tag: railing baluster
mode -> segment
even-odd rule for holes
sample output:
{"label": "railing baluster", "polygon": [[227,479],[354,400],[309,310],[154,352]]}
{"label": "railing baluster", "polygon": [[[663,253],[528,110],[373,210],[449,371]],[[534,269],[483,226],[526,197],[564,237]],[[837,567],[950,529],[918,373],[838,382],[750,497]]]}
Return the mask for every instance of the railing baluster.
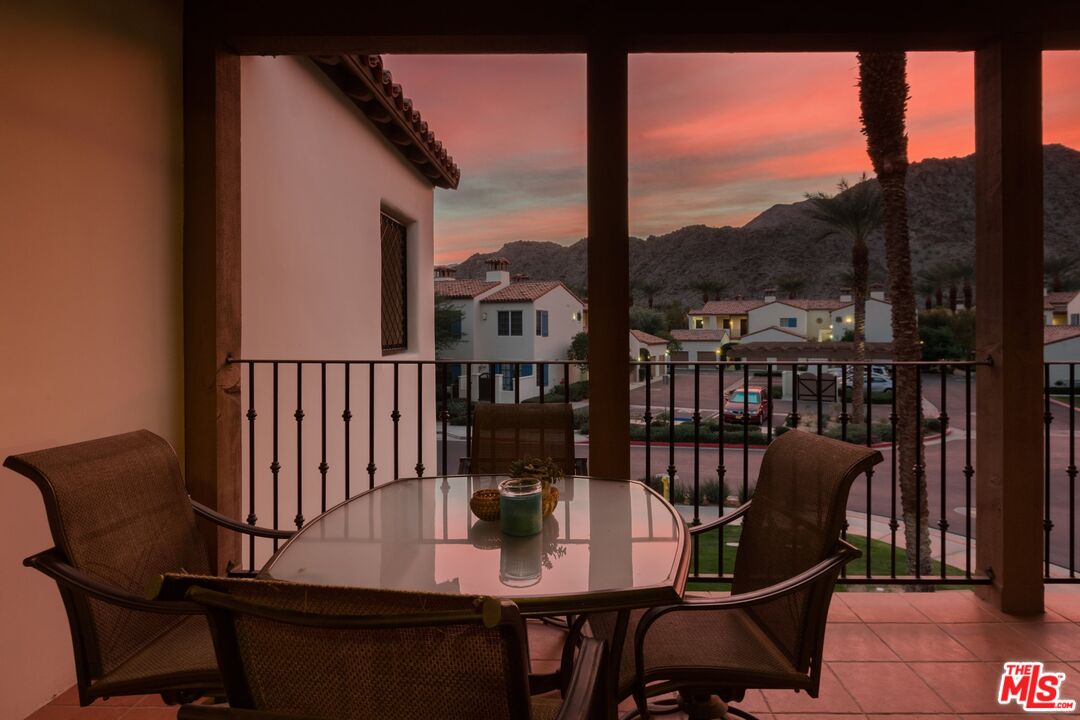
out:
{"label": "railing baluster", "polygon": [[327,437],[327,413],[326,390],[326,362],[321,362],[320,366],[321,398],[321,460],[318,467],[321,478],[321,512],[325,512],[327,508],[327,474],[329,467],[327,463],[326,451]]}
{"label": "railing baluster", "polygon": [[[648,366],[646,375],[645,394],[645,412],[643,418],[645,425],[645,470],[646,482],[651,486],[653,481],[651,459],[651,425],[652,421],[651,408],[651,384],[652,368]],[[673,502],[672,489],[669,482],[667,501]],[[664,489],[661,485],[660,491],[663,493]]]}
{"label": "railing baluster", "polygon": [[669,458],[669,464],[667,470],[671,487],[675,488],[675,477],[676,473],[675,458],[675,389],[676,378],[674,362],[669,365],[669,391],[668,424]]}
{"label": "railing baluster", "polygon": [[889,417],[891,432],[890,486],[891,490],[890,529],[891,536],[890,543],[890,577],[896,579],[897,547],[897,536],[899,525],[897,515],[897,503],[898,475],[897,470],[899,461],[897,451],[897,432],[898,422],[895,385],[899,375],[898,369],[894,364],[893,371],[894,390],[891,395],[890,404],[891,408]]}
{"label": "railing baluster", "polygon": [[817,434],[822,436],[824,429],[823,401],[822,392],[822,380],[821,376],[822,370],[822,366],[819,362],[816,366],[816,379],[815,383],[816,389],[817,423]]}
{"label": "railing baluster", "polygon": [[442,409],[439,419],[441,423],[441,429],[442,433],[441,442],[442,451],[441,464],[441,474],[445,476],[447,474],[448,460],[448,421],[449,417],[447,385],[447,364],[445,363],[437,363],[436,369],[441,371],[442,380],[440,384],[440,392],[442,399]]}
{"label": "railing baluster", "polygon": [[839,417],[841,425],[841,439],[847,442],[848,423],[850,418],[847,409],[847,371],[848,367],[846,363],[841,366],[841,373],[839,393],[841,401],[841,412]]}
{"label": "railing baluster", "polygon": [[1044,363],[1044,519],[1043,523],[1044,535],[1044,577],[1050,577],[1051,532],[1053,525],[1050,515],[1051,469],[1051,443],[1050,430],[1053,417],[1051,410],[1050,394],[1051,390],[1050,379],[1050,366]]}
{"label": "railing baluster", "polygon": [[416,365],[417,369],[417,462],[414,468],[417,476],[423,476],[425,469],[423,462],[423,366],[423,362],[419,361]]}
{"label": "railing baluster", "polygon": [[351,498],[351,442],[350,438],[352,414],[351,409],[351,364],[347,361],[344,365],[344,410],[342,414],[344,425],[344,472],[345,494],[346,499]]}
{"label": "railing baluster", "polygon": [[471,456],[472,446],[472,415],[473,411],[472,392],[472,363],[466,363],[467,380],[466,383],[466,443],[465,452],[466,456]]}
{"label": "railing baluster", "polygon": [[[868,468],[865,474],[867,499],[866,516],[866,548],[865,575],[868,579],[872,577],[872,555],[873,551],[872,534],[872,493],[874,472],[873,468]],[[872,386],[872,366],[868,364],[867,369],[871,381],[866,383],[863,395],[866,403],[866,434],[865,443],[867,447],[872,447],[873,443],[872,409],[873,405]],[[846,535],[847,524],[845,517],[844,530]]]}
{"label": "railing baluster", "polygon": [[[725,374],[726,364],[722,361],[718,366],[718,400],[719,404],[718,423],[718,462],[717,469],[719,502],[718,513],[721,517],[724,513],[724,503],[726,499],[725,484],[726,468],[725,457],[725,428],[724,424],[725,386]],[[724,576],[724,541],[725,529],[723,526],[716,528],[717,536],[718,576]]]}
{"label": "railing baluster", "polygon": [[922,409],[922,385],[921,368],[915,365],[914,370],[916,390],[915,451],[914,484],[916,496],[915,501],[915,561],[916,577],[918,578],[922,576],[921,559],[922,548],[921,539],[922,507],[922,493],[918,490],[925,487],[925,467],[923,462],[922,431],[923,414]]}
{"label": "railing baluster", "polygon": [[972,461],[971,426],[972,375],[973,369],[971,365],[965,365],[965,466],[963,472],[965,480],[965,577],[969,579],[972,577],[971,571],[972,553],[971,513],[972,509],[972,479],[974,472]]}
{"label": "railing baluster", "polygon": [[400,478],[400,447],[399,426],[401,415],[399,408],[399,364],[395,363],[393,366],[393,377],[392,381],[393,389],[393,406],[391,414],[393,439],[393,475],[394,479]]}
{"label": "railing baluster", "polygon": [[767,362],[766,369],[766,387],[768,395],[769,405],[769,411],[767,419],[767,444],[771,444],[773,436],[773,381],[772,364]]}
{"label": "railing baluster", "polygon": [[796,362],[792,367],[793,394],[791,415],[792,425],[792,429],[798,429],[800,418],[799,411],[799,374],[798,365]]}
{"label": "railing baluster", "polygon": [[947,411],[947,384],[945,366],[941,365],[939,369],[941,378],[940,389],[940,396],[941,404],[939,417],[940,469],[940,519],[939,523],[941,542],[941,570],[940,575],[943,580],[946,576],[947,540],[947,532],[949,525],[947,518],[947,478],[946,455],[946,436],[949,419]]}
{"label": "railing baluster", "polygon": [[700,462],[700,401],[700,365],[695,363],[693,367],[694,375],[694,409],[692,418],[694,426],[693,469],[694,494],[695,496],[693,526],[701,524],[700,515]]}
{"label": "railing baluster", "polygon": [[[248,388],[249,404],[247,414],[249,425],[249,513],[247,517],[247,522],[251,527],[257,524],[256,506],[255,459],[255,423],[257,415],[255,408],[255,363],[248,363]],[[255,570],[255,536],[251,535],[249,539],[249,570]]]}
{"label": "railing baluster", "polygon": [[744,361],[742,365],[743,373],[743,381],[742,385],[743,399],[742,432],[743,437],[742,458],[743,492],[743,498],[748,500],[750,496],[749,493],[749,465],[748,461],[749,453],[749,418],[748,414],[749,406],[749,363]]}
{"label": "railing baluster", "polygon": [[544,376],[546,367],[546,363],[536,363],[536,369],[537,375],[536,379],[539,387],[539,404],[545,404],[545,385],[546,385]]}
{"label": "railing baluster", "polygon": [[520,386],[521,384],[521,363],[517,362],[513,363],[514,371],[514,404],[520,404],[521,400]]}
{"label": "railing baluster", "polygon": [[1077,467],[1075,461],[1075,436],[1076,432],[1075,421],[1076,414],[1075,373],[1075,363],[1069,363],[1069,402],[1070,408],[1069,415],[1069,465],[1067,471],[1069,487],[1069,578],[1075,578],[1075,522],[1076,518],[1075,497],[1075,482],[1077,475]]}
{"label": "railing baluster", "polygon": [[[276,361],[272,363],[272,379],[273,383],[272,394],[272,461],[270,467],[272,477],[273,529],[279,529],[279,474],[280,470],[279,453],[279,365]],[[275,537],[273,541],[273,549],[275,553],[278,548],[278,541]]]}
{"label": "railing baluster", "polygon": [[298,529],[302,527],[305,521],[302,510],[303,502],[303,492],[302,433],[302,425],[304,414],[302,407],[302,386],[303,362],[296,362],[297,374],[296,380],[297,388],[297,406],[294,416],[296,422],[297,442],[297,467],[296,471],[297,483],[297,512],[294,521]]}
{"label": "railing baluster", "polygon": [[368,367],[368,386],[369,390],[368,395],[369,406],[368,419],[368,451],[369,461],[366,467],[369,483],[369,489],[374,488],[375,484],[375,476],[377,469],[375,462],[375,407],[376,403],[375,378],[375,362],[369,362]]}

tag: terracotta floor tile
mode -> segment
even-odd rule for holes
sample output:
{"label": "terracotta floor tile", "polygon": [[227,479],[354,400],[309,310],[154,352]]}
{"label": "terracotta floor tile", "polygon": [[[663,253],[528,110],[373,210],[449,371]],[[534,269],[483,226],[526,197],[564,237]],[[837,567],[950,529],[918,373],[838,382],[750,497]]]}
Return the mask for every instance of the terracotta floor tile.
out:
{"label": "terracotta floor tile", "polygon": [[987,622],[1001,621],[1007,617],[977,598],[969,591],[957,591],[939,591],[928,593],[907,593],[907,600],[912,606],[925,615],[934,623]]}
{"label": "terracotta floor tile", "polygon": [[[976,660],[975,656],[943,630],[940,626],[933,624],[901,623],[872,624],[868,626],[902,661],[966,661]],[[827,634],[833,632],[830,627]]]}
{"label": "terracotta floor tile", "polygon": [[1080,622],[1080,592],[1061,590],[1050,590],[1045,593],[1045,604],[1047,608],[1063,616],[1069,620],[1075,622]]}
{"label": "terracotta floor tile", "polygon": [[816,713],[798,713],[796,714],[788,713],[773,715],[774,720],[862,720],[866,717],[861,713],[830,713],[826,714]]}
{"label": "terracotta floor tile", "polygon": [[835,624],[827,629],[824,647],[824,660],[829,661],[896,661],[899,657],[868,627],[863,623]]}
{"label": "terracotta floor tile", "polygon": [[565,640],[568,634],[565,630],[548,625],[538,621],[529,621],[527,624],[529,644],[529,653],[531,658],[538,660],[560,660]]}
{"label": "terracotta floor tile", "polygon": [[1011,625],[1002,623],[966,623],[942,626],[949,634],[980,660],[995,660],[999,661],[1023,659],[1030,660],[1053,660],[1057,658],[1033,640],[1012,629]]}
{"label": "terracotta floor tile", "polygon": [[830,604],[828,615],[828,623],[844,623],[861,622],[858,616],[852,611],[848,605],[840,600],[841,594],[835,594]]}
{"label": "terracotta floor tile", "polygon": [[979,713],[1012,712],[1009,708],[1004,708],[997,703],[997,693],[1002,667],[1000,662],[978,662],[974,663],[913,663],[910,667],[946,700],[954,711],[960,713]]}
{"label": "terracotta floor tile", "polygon": [[848,593],[845,601],[849,608],[864,622],[880,622],[884,623],[907,622],[927,623],[928,618],[911,605],[907,598],[908,593]]}
{"label": "terracotta floor tile", "polygon": [[139,706],[132,709],[124,715],[122,720],[175,720],[178,709],[177,707],[145,707]]}
{"label": "terracotta floor tile", "polygon": [[804,692],[796,693],[789,690],[769,690],[762,692],[770,710],[775,714],[786,713],[861,713],[860,709],[828,665],[822,667],[822,676],[819,697],[815,699]]}
{"label": "terracotta floor tile", "polygon": [[763,712],[768,713],[770,709],[761,690],[749,690],[741,702],[734,703],[737,707],[741,708],[752,714],[759,715]]}
{"label": "terracotta floor tile", "polygon": [[53,705],[69,705],[78,706],[79,704],[78,693],[77,686],[73,686],[61,693],[49,703]]}
{"label": "terracotta floor tile", "polygon": [[129,707],[103,707],[97,706],[81,707],[66,705],[46,705],[29,716],[26,720],[120,720],[132,709]]}
{"label": "terracotta floor tile", "polygon": [[1008,625],[1011,629],[1041,646],[1062,660],[1071,661],[1080,661],[1080,625],[1069,623],[1036,622],[1012,623]]}
{"label": "terracotta floor tile", "polygon": [[899,662],[889,663],[834,663],[832,667],[842,683],[863,711],[877,713],[949,713],[951,708],[907,665]]}
{"label": "terracotta floor tile", "polygon": [[166,707],[167,705],[162,699],[160,695],[148,695],[143,697],[138,704],[139,707]]}

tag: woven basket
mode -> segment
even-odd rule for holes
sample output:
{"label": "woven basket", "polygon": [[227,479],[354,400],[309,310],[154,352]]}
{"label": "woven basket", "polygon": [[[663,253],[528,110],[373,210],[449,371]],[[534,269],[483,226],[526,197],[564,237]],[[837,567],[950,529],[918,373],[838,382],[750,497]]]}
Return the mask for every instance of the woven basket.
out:
{"label": "woven basket", "polygon": [[472,511],[480,520],[489,521],[499,520],[500,514],[500,494],[498,488],[486,488],[475,491],[470,499],[469,504]]}
{"label": "woven basket", "polygon": [[560,496],[559,489],[553,484],[548,484],[543,494],[542,501],[542,516],[546,518],[553,513],[558,503]]}

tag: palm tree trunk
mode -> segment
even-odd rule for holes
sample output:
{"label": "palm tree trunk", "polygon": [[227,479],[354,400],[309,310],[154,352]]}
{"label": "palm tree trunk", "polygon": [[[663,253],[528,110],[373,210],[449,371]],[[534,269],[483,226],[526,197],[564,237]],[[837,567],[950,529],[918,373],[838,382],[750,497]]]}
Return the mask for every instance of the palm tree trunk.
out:
{"label": "palm tree trunk", "polygon": [[[894,358],[899,361],[921,360],[907,218],[906,175],[908,165],[905,121],[908,86],[906,80],[906,54],[902,52],[860,52],[859,57],[860,79],[859,83],[863,130],[867,138],[868,152],[882,189],[885,246],[891,300]],[[909,574],[931,572],[928,500],[923,468],[916,466],[923,456],[919,429],[921,402],[917,386],[918,368],[898,365],[894,378],[897,412],[898,470]]]}
{"label": "palm tree trunk", "polygon": [[865,422],[865,405],[868,399],[872,402],[872,398],[866,398],[865,387],[866,369],[857,363],[865,361],[866,355],[865,330],[866,301],[868,286],[868,250],[864,238],[855,238],[853,243],[852,258],[852,271],[854,311],[853,341],[854,345],[854,375],[852,379],[852,422],[860,427]]}
{"label": "palm tree trunk", "polygon": [[964,306],[966,310],[971,310],[973,306],[973,288],[969,280],[965,280],[963,287]]}
{"label": "palm tree trunk", "polygon": [[958,297],[958,289],[956,285],[952,284],[949,288],[949,302],[951,311],[954,313],[957,311]]}

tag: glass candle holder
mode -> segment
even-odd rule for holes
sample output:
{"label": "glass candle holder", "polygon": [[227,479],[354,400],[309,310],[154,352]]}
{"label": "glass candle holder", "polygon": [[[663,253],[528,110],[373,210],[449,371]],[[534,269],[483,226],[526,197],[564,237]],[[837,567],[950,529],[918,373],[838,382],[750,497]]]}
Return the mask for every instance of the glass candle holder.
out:
{"label": "glass candle holder", "polygon": [[542,521],[542,482],[537,478],[511,478],[500,483],[500,527],[505,534],[516,536],[528,536],[537,534],[541,531]]}
{"label": "glass candle holder", "polygon": [[543,535],[538,533],[528,537],[504,537],[500,549],[500,582],[509,587],[521,588],[533,586],[540,582],[542,571],[543,549]]}

